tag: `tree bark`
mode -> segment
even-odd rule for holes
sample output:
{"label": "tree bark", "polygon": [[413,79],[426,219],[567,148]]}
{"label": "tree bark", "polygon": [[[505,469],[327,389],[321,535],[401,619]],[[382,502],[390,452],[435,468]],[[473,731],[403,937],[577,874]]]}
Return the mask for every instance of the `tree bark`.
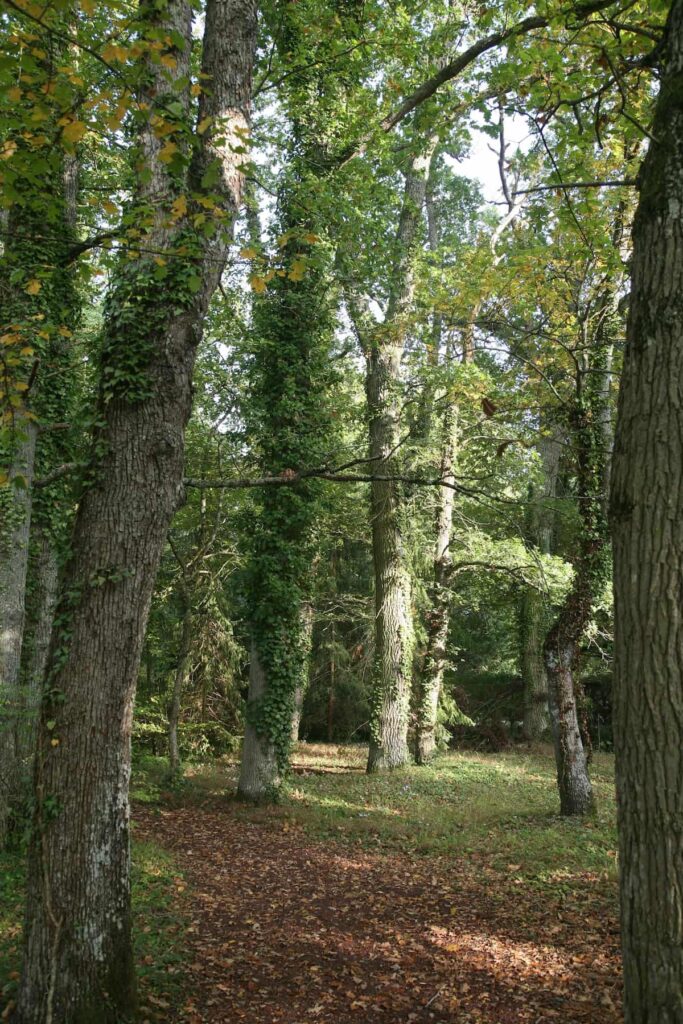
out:
{"label": "tree bark", "polygon": [[[409,762],[409,752],[407,739],[413,647],[413,631],[410,601],[410,575],[405,561],[403,510],[399,484],[390,480],[373,480],[371,484],[371,509],[373,556],[375,584],[375,654],[371,701],[370,740],[367,770],[371,772],[399,767]],[[369,425],[369,452],[374,465],[390,476],[396,471],[400,434],[401,394],[401,363],[414,287],[412,263],[425,197],[429,169],[436,142],[434,137],[425,152],[413,158],[405,180],[404,198],[398,229],[390,295],[385,323],[377,327],[367,346],[367,390]]]}
{"label": "tree bark", "polygon": [[[127,1020],[135,1011],[135,973],[130,933],[129,812],[130,740],[133,700],[154,580],[171,517],[182,494],[184,432],[190,410],[193,361],[209,300],[220,279],[241,194],[242,174],[234,147],[247,127],[256,16],[252,0],[210,1],[207,6],[202,68],[213,84],[201,95],[199,117],[211,123],[201,138],[186,189],[199,193],[208,167],[216,172],[211,192],[221,194],[226,224],[211,239],[193,238],[193,257],[177,260],[166,285],[153,278],[153,261],[142,255],[118,268],[107,305],[96,438],[92,466],[79,507],[48,660],[46,693],[41,708],[35,772],[36,808],[29,862],[24,964],[16,1017],[20,1024],[81,1024]],[[159,157],[162,142],[147,123],[139,139],[145,172],[138,183],[138,201],[156,209],[155,223],[143,242],[155,252],[167,250],[191,233],[192,206],[184,217],[180,201],[171,215],[159,206],[159,196],[178,197],[179,183]],[[175,68],[148,62],[144,90],[150,112],[168,95],[188,102],[188,92],[172,86],[179,79],[189,80],[192,9],[184,0],[170,0],[155,27],[184,45],[172,45]],[[190,297],[182,285],[189,274],[199,274],[199,290]]]}
{"label": "tree bark", "polygon": [[[0,494],[0,511],[3,521],[0,530],[0,847],[6,843],[12,806],[20,791],[22,710],[20,676],[31,517],[31,499],[36,450],[37,426],[32,420],[17,417],[13,455],[8,474],[8,483]],[[21,486],[13,482],[18,477],[24,482]]]}
{"label": "tree bark", "polygon": [[681,580],[683,576],[683,426],[680,397],[683,386],[683,156],[683,1],[675,0],[670,7],[663,49],[663,73],[649,149],[639,176],[640,199],[634,225],[631,298],[624,366],[618,409],[612,477],[611,509],[614,541],[615,638],[614,716],[620,855],[621,920],[626,1024],[683,1024],[683,757],[683,622],[681,618]]}
{"label": "tree bark", "polygon": [[256,802],[265,799],[271,799],[274,790],[280,785],[280,775],[276,747],[264,730],[258,729],[249,717],[249,708],[258,706],[266,691],[266,680],[255,643],[252,643],[250,663],[247,715],[237,794],[242,799]]}
{"label": "tree bark", "polygon": [[548,679],[550,716],[554,740],[561,811],[565,815],[585,815],[595,810],[595,801],[589,776],[586,745],[577,700],[580,645],[592,613],[592,606],[607,582],[609,533],[604,496],[608,453],[605,447],[603,407],[607,398],[604,388],[604,374],[612,343],[614,306],[608,294],[599,298],[601,313],[588,353],[586,365],[577,371],[576,393],[572,404],[569,438],[575,459],[580,527],[577,551],[573,558],[574,578],[571,588],[544,643],[544,660]]}

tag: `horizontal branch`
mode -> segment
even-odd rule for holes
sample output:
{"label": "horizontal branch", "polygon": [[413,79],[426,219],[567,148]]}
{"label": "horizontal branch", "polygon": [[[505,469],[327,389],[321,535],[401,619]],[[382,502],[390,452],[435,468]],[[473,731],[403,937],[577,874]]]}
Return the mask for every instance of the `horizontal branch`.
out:
{"label": "horizontal branch", "polygon": [[556,190],[583,188],[612,187],[635,187],[637,183],[635,179],[624,179],[622,180],[599,180],[580,182],[565,182],[563,181],[552,184],[541,185],[525,189],[519,189],[514,192],[514,196]]}

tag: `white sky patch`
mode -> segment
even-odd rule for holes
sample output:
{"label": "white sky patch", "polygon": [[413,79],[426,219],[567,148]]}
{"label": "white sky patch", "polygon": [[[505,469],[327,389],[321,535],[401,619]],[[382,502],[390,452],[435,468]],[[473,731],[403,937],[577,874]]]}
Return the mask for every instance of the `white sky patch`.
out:
{"label": "white sky patch", "polygon": [[[457,173],[479,182],[481,186],[483,197],[487,203],[496,204],[503,199],[498,164],[498,140],[476,130],[476,123],[472,127],[472,143],[469,156],[459,161],[445,157]],[[518,115],[506,118],[505,133],[508,157],[512,156],[518,148],[525,152],[529,150],[533,142],[526,120]]]}

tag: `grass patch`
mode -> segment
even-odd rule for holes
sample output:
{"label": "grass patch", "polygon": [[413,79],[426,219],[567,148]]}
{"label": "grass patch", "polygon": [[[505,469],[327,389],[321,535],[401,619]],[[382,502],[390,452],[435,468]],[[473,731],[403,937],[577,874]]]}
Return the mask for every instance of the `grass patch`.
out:
{"label": "grass patch", "polygon": [[[284,820],[314,838],[354,844],[372,849],[401,851],[409,855],[464,859],[508,874],[512,871],[530,885],[548,887],[561,892],[568,889],[581,877],[604,883],[616,895],[617,860],[616,814],[612,755],[598,753],[590,770],[598,801],[598,815],[588,820],[560,818],[552,749],[514,749],[497,754],[454,752],[443,754],[427,767],[410,766],[386,775],[365,775],[365,747],[299,743],[292,757],[294,768],[279,805],[273,808],[235,805],[233,812],[239,818],[264,822]],[[189,769],[182,799],[190,805],[234,791],[236,764],[225,762]]]}
{"label": "grass patch", "polygon": [[[132,894],[134,921],[134,939],[138,968],[141,1020],[167,1021],[169,1007],[177,1005],[183,990],[183,952],[186,921],[183,902],[185,883],[167,852],[154,843],[133,842]],[[23,852],[0,854],[0,981],[1,989],[0,1008],[4,1010],[8,1003],[15,998],[21,962],[21,935],[23,915],[25,864]]]}

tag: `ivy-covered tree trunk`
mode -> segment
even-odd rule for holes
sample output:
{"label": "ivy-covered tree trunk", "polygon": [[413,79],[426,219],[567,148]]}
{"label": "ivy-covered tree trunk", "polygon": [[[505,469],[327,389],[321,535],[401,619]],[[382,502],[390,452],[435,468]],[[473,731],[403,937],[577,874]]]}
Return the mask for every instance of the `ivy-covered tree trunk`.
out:
{"label": "ivy-covered tree trunk", "polygon": [[565,815],[583,815],[593,812],[595,804],[577,700],[580,645],[591,617],[593,605],[600,596],[608,578],[609,534],[604,495],[606,475],[605,464],[609,456],[604,443],[603,407],[608,397],[604,387],[604,376],[616,329],[616,312],[612,294],[603,296],[599,300],[600,312],[583,365],[577,371],[576,395],[570,415],[569,438],[575,460],[580,526],[577,555],[573,558],[574,576],[573,584],[544,643],[544,660],[548,679],[549,707],[554,741],[561,812]]}
{"label": "ivy-covered tree trunk", "polygon": [[0,493],[0,512],[2,520],[0,527],[0,846],[6,842],[12,804],[19,792],[21,751],[20,740],[22,709],[20,675],[31,516],[31,499],[36,447],[37,430],[35,422],[16,418],[14,447],[6,485]]}
{"label": "ivy-covered tree trunk", "polygon": [[[286,11],[279,11],[274,33],[278,47],[287,60],[300,59],[301,68],[282,93],[292,124],[292,142],[279,187],[278,224],[282,265],[263,295],[255,297],[253,317],[258,346],[254,361],[248,421],[264,470],[282,475],[324,464],[329,457],[331,435],[329,397],[337,290],[331,273],[334,255],[326,227],[325,201],[326,175],[333,165],[335,81],[321,74],[319,64],[309,66],[309,41],[297,7],[290,4]],[[248,598],[252,635],[250,681],[238,795],[251,800],[269,799],[275,793],[287,768],[297,710],[306,683],[310,637],[309,607],[316,550],[315,528],[324,487],[312,478],[292,487],[268,488],[259,501],[253,522],[248,563]],[[338,19],[342,30],[352,5],[339,5]]]}
{"label": "ivy-covered tree trunk", "polygon": [[683,756],[683,621],[681,617],[681,580],[683,576],[683,430],[680,395],[683,388],[683,178],[683,1],[674,0],[670,8],[663,50],[663,72],[649,149],[639,176],[640,199],[633,230],[632,280],[626,349],[616,426],[611,502],[614,546],[615,634],[614,715],[620,857],[621,925],[624,974],[625,1024],[681,1024],[683,1017]]}
{"label": "ivy-covered tree trunk", "polygon": [[[548,697],[548,684],[543,649],[547,630],[548,610],[547,598],[537,586],[526,586],[522,593],[520,603],[520,666],[524,697],[523,732],[527,740],[534,741],[544,739],[550,728]],[[558,476],[561,446],[556,435],[541,438],[538,445],[542,475],[540,483],[530,488],[525,528],[525,542],[541,554],[549,554],[552,548],[553,514],[547,503],[555,497]]]}
{"label": "ivy-covered tree trunk", "polygon": [[[139,138],[137,201],[142,209],[154,208],[154,222],[144,235],[140,256],[119,265],[107,301],[100,371],[99,426],[73,534],[72,549],[60,596],[47,667],[47,686],[41,709],[35,771],[36,809],[29,860],[24,963],[16,1016],[20,1024],[118,1022],[131,1018],[135,1009],[135,974],[130,932],[129,814],[130,739],[133,699],[154,579],[171,517],[182,494],[184,432],[190,410],[192,368],[205,312],[224,265],[242,186],[238,149],[246,129],[255,33],[255,10],[252,0],[207,3],[202,69],[212,84],[200,97],[199,118],[208,120],[204,134],[198,135],[189,180],[159,158],[163,141],[154,131],[150,119],[170,101],[179,113],[178,130],[186,132],[192,20],[191,3],[170,0],[159,16],[151,5],[141,7],[151,31],[168,41],[169,60],[162,65],[154,53],[144,67],[143,99],[151,115]],[[186,212],[195,213],[185,191],[200,194],[209,178],[211,195],[219,195],[224,211],[222,226],[210,237],[195,234]],[[164,275],[143,248],[158,252],[182,247]]]}
{"label": "ivy-covered tree trunk", "polygon": [[[371,700],[370,741],[367,770],[371,772],[400,767],[409,761],[409,752],[407,739],[413,650],[413,629],[411,605],[411,582],[404,549],[404,510],[399,483],[390,479],[376,479],[371,484],[371,511],[375,596],[375,652]],[[425,198],[429,169],[436,142],[434,138],[426,151],[412,158],[405,180],[404,198],[397,234],[390,295],[385,322],[377,327],[368,340],[366,381],[369,424],[369,451],[375,473],[384,477],[396,475],[400,464],[401,418],[401,363],[414,288],[412,267]]]}

